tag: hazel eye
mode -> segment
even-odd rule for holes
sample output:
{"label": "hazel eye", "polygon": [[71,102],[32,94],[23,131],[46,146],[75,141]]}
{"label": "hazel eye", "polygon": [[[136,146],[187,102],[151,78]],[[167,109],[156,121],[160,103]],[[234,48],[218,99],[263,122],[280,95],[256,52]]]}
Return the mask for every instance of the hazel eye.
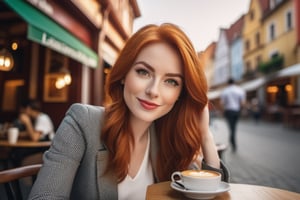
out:
{"label": "hazel eye", "polygon": [[178,81],[177,81],[173,79],[167,79],[165,82],[170,85],[175,87],[178,86],[179,86],[179,85]]}
{"label": "hazel eye", "polygon": [[150,74],[147,70],[143,69],[137,69],[136,71],[138,75],[146,77],[150,77]]}

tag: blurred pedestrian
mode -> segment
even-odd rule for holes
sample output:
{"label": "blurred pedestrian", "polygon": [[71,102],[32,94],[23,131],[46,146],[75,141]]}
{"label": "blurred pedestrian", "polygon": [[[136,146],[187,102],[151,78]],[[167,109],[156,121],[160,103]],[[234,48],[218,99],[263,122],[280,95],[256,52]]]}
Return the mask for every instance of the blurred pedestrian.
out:
{"label": "blurred pedestrian", "polygon": [[236,131],[237,123],[239,119],[242,109],[246,102],[246,96],[245,92],[242,88],[235,84],[234,80],[231,77],[228,81],[228,86],[222,91],[221,96],[221,104],[223,108],[224,114],[224,116],[228,124],[229,129],[230,139],[231,146],[233,151],[236,151],[237,147],[236,140]]}

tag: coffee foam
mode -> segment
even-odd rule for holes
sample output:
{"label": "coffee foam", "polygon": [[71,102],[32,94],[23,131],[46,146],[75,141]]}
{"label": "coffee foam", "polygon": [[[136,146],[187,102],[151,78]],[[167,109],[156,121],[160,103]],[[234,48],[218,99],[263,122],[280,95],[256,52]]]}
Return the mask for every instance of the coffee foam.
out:
{"label": "coffee foam", "polygon": [[213,177],[218,176],[218,174],[214,172],[203,170],[198,170],[200,171],[194,170],[187,170],[188,171],[184,171],[182,174],[186,176],[201,177]]}

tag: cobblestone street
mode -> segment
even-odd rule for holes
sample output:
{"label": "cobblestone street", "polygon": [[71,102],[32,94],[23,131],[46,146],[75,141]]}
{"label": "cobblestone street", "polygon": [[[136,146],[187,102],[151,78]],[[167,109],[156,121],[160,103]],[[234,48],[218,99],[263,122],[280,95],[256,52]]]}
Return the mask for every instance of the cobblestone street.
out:
{"label": "cobblestone street", "polygon": [[[262,121],[256,124],[256,123],[250,120],[241,119],[239,122],[237,129],[237,142],[238,148],[236,152],[232,152],[229,145],[223,156],[223,160],[228,167],[231,173],[231,182],[236,183],[254,184],[284,189],[300,193],[300,175],[299,171],[300,167],[300,130],[290,129],[285,127],[280,123],[272,123]],[[227,125],[223,118],[217,118],[212,121],[211,128],[217,142],[228,144],[228,132]]]}

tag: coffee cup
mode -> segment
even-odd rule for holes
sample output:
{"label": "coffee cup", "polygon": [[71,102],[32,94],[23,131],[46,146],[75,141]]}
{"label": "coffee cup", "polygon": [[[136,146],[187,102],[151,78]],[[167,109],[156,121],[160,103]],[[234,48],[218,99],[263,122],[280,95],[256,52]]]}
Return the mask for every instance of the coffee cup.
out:
{"label": "coffee cup", "polygon": [[8,129],[8,142],[12,144],[15,144],[17,142],[19,134],[19,129],[15,127],[12,127]]}
{"label": "coffee cup", "polygon": [[202,191],[216,191],[218,188],[221,182],[221,174],[218,172],[210,170],[186,170],[182,171],[177,171],[173,173],[172,172],[171,178],[172,182],[180,182],[185,188],[189,190]]}

